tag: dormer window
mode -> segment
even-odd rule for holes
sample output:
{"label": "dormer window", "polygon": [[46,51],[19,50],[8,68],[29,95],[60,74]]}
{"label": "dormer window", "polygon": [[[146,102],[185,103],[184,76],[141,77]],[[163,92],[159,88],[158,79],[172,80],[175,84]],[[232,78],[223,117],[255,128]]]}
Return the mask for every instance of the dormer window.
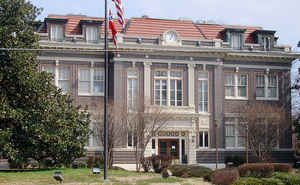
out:
{"label": "dormer window", "polygon": [[49,18],[45,18],[45,22],[46,22],[48,26],[49,40],[53,41],[62,42],[64,39],[65,32],[64,34],[65,29],[65,25],[68,21],[68,19],[61,18],[57,18],[47,17]]}
{"label": "dormer window", "polygon": [[256,30],[253,34],[254,42],[260,45],[264,51],[271,51],[274,46],[275,39],[274,35],[276,31],[266,30]]}
{"label": "dormer window", "polygon": [[51,24],[50,32],[51,30],[50,38],[52,41],[56,41],[61,42],[63,41],[63,25],[61,24]]}
{"label": "dormer window", "polygon": [[231,33],[231,41],[230,39],[231,47],[234,49],[240,49],[242,48],[241,44],[242,46],[242,35],[239,33]]}
{"label": "dormer window", "polygon": [[264,48],[265,51],[270,51],[271,49],[271,38],[268,36],[266,36],[262,38],[262,44]]}
{"label": "dormer window", "polygon": [[100,37],[100,29],[103,22],[104,21],[94,20],[82,20],[81,19],[80,24],[82,28],[82,32],[84,36],[87,43],[99,43]]}
{"label": "dormer window", "polygon": [[244,44],[244,31],[245,33],[246,29],[228,28],[225,28],[221,33],[223,34],[224,40],[225,42],[229,42],[232,49],[237,50],[242,49]]}
{"label": "dormer window", "polygon": [[86,41],[89,43],[98,43],[99,39],[99,34],[98,30],[99,30],[97,26],[87,26],[86,29]]}

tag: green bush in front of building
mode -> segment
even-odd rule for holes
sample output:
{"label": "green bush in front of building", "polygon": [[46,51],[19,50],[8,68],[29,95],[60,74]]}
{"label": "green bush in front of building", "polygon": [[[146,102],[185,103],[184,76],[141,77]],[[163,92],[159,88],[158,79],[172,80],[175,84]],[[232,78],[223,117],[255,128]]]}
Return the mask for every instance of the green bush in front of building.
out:
{"label": "green bush in front of building", "polygon": [[213,171],[209,168],[202,166],[184,165],[173,165],[168,168],[171,170],[173,176],[180,177],[204,177],[211,174],[212,172]]}
{"label": "green bush in front of building", "polygon": [[242,178],[241,178],[237,180],[233,183],[231,184],[234,185],[285,185],[285,183],[283,183],[280,179],[272,178],[260,178],[248,177],[244,177]]}
{"label": "green bush in front of building", "polygon": [[286,173],[279,172],[275,172],[273,176],[273,178],[279,179],[286,185],[299,185],[300,183],[300,176],[298,175]]}

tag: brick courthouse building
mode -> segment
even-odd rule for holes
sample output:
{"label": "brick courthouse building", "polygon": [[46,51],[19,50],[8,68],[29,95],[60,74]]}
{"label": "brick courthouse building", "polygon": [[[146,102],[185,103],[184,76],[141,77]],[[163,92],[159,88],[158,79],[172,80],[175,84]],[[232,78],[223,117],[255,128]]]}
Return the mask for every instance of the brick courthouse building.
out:
{"label": "brick courthouse building", "polygon": [[[225,156],[234,155],[244,155],[245,137],[238,135],[235,115],[232,107],[252,101],[261,101],[290,104],[290,97],[285,88],[290,84],[290,79],[282,77],[290,72],[291,63],[294,59],[290,54],[290,47],[278,46],[275,31],[265,30],[260,27],[239,26],[197,23],[187,20],[178,20],[156,19],[143,17],[129,19],[124,30],[117,24],[119,33],[117,41],[120,53],[112,58],[109,71],[110,80],[109,89],[109,98],[114,101],[129,106],[142,103],[147,99],[151,99],[151,103],[167,108],[175,115],[173,120],[168,122],[167,127],[162,130],[154,137],[147,148],[146,155],[157,154],[170,154],[182,161],[186,161],[191,164],[198,163],[214,163],[216,158],[215,146],[217,137],[220,157],[220,162],[224,161]],[[36,33],[41,37],[40,44],[42,48],[49,49],[42,52],[38,59],[41,65],[41,69],[53,73],[55,77],[54,83],[72,96],[76,104],[88,105],[92,113],[93,108],[102,105],[104,92],[104,56],[102,51],[104,43],[104,19],[84,16],[70,15],[49,15]],[[115,163],[134,163],[133,137],[129,134],[122,144],[115,149]],[[273,153],[274,159],[287,162],[292,160],[293,149],[291,132],[287,133]],[[92,135],[86,148],[91,152],[100,152],[104,149]],[[220,123],[219,127],[215,128],[215,122]],[[111,41],[109,47],[114,48]],[[61,49],[60,51],[50,49]]]}

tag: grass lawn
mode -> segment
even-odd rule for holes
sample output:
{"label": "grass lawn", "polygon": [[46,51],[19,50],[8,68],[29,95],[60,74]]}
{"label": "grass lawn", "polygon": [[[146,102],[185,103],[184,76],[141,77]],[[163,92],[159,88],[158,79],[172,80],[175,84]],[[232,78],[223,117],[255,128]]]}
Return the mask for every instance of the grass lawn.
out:
{"label": "grass lawn", "polygon": [[119,170],[109,170],[108,175],[109,182],[104,183],[103,178],[103,172],[99,175],[93,175],[91,169],[67,169],[63,168],[65,169],[46,170],[27,172],[0,172],[0,185],[38,185],[59,184],[53,177],[54,171],[61,171],[63,175],[64,179],[64,184],[71,185],[93,185],[105,184],[122,185],[129,185],[134,184],[138,185],[161,184],[185,184],[183,185],[196,184],[203,185],[209,183],[205,183],[200,179],[185,179],[174,177],[170,177],[166,179],[161,178],[160,174],[148,173],[139,173],[127,171]]}

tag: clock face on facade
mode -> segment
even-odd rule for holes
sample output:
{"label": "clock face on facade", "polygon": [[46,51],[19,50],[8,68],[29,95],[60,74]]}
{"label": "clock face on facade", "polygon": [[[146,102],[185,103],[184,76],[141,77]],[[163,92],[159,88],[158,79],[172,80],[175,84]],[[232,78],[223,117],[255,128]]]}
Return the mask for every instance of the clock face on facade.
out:
{"label": "clock face on facade", "polygon": [[177,36],[176,33],[172,32],[168,32],[166,35],[166,41],[171,42],[175,42],[177,40]]}

